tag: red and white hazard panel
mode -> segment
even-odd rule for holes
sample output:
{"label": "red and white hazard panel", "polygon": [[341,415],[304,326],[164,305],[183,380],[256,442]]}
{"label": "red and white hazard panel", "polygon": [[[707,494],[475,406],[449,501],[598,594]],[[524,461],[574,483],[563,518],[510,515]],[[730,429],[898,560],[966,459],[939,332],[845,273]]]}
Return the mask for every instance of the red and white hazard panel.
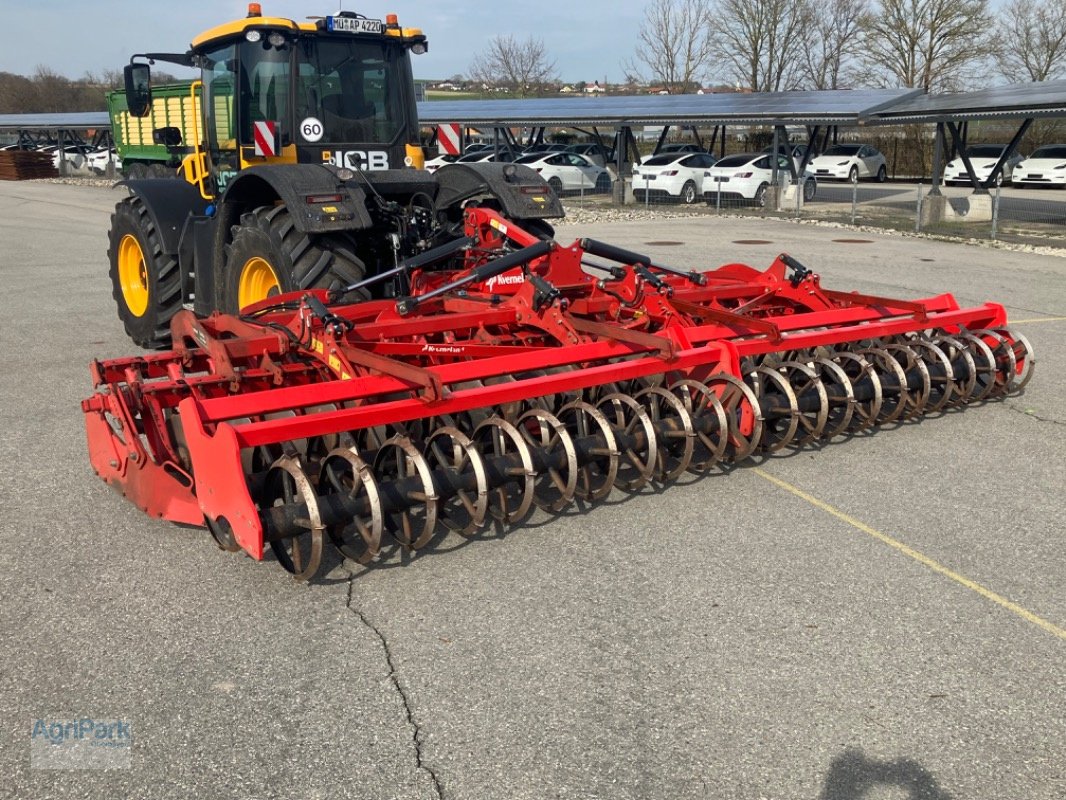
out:
{"label": "red and white hazard panel", "polygon": [[438,149],[440,154],[459,155],[461,152],[461,126],[457,123],[446,123],[438,125]]}
{"label": "red and white hazard panel", "polygon": [[253,123],[254,151],[257,156],[273,157],[278,155],[277,131],[278,123],[274,121],[257,121]]}

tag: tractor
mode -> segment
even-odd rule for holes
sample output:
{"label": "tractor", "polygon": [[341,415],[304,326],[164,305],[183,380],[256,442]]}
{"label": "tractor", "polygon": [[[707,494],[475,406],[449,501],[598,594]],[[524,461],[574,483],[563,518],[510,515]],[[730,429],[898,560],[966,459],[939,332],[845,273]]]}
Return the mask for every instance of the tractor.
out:
{"label": "tractor", "polygon": [[347,10],[302,22],[263,15],[260,4],[250,3],[247,17],[219,25],[194,38],[187,52],[135,54],[123,72],[129,115],[144,118],[152,111],[151,65],[159,60],[201,70],[188,89],[196,109],[194,126],[154,128],[152,138],[172,152],[183,152],[178,181],[155,178],[123,181],[130,194],[116,205],[109,237],[110,275],[119,316],[128,335],[143,348],[159,348],[170,343],[170,320],[183,306],[202,316],[218,310],[233,314],[268,297],[296,290],[327,289],[347,299],[400,296],[408,291],[402,271],[376,281],[402,261],[432,250],[462,234],[464,207],[483,204],[550,237],[549,219],[564,216],[558,198],[534,171],[519,165],[488,163],[451,166],[432,175],[424,170],[410,57],[428,51],[427,37],[418,29],[401,27],[393,14],[380,21]]}

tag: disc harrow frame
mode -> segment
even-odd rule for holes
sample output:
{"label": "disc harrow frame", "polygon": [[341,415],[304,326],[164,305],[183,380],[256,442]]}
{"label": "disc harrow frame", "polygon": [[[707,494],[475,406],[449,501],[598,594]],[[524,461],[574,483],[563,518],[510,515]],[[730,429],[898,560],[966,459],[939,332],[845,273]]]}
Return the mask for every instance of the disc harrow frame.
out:
{"label": "disc harrow frame", "polygon": [[1032,375],[1033,353],[1026,338],[1007,329],[1004,307],[991,302],[963,309],[948,293],[913,301],[824,289],[818,276],[784,253],[763,272],[735,263],[704,273],[666,267],[643,255],[585,238],[566,246],[538,238],[488,208],[470,208],[463,241],[437,248],[442,260],[389,271],[405,273],[410,291],[405,297],[348,304],[326,291],[281,295],[232,315],[174,316],[172,351],[92,363],[94,394],[82,403],[93,469],[149,514],[181,523],[207,526],[221,547],[263,559],[266,544],[294,577],[307,580],[317,569],[327,541],[358,564],[374,561],[389,540],[409,550],[426,546],[441,528],[469,537],[491,525],[516,525],[535,507],[556,514],[576,499],[596,503],[616,489],[630,492],[765,453],[795,448],[1022,390]]}

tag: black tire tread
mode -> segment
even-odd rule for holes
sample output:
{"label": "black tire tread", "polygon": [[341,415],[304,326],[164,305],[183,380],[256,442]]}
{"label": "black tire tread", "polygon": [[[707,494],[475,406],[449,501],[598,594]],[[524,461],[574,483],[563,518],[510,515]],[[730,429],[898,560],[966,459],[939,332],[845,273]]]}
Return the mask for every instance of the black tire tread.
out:
{"label": "black tire tread", "polygon": [[[108,249],[109,269],[118,315],[127,335],[138,345],[147,349],[160,349],[170,344],[170,320],[182,306],[181,277],[176,256],[163,252],[162,240],[143,200],[139,196],[133,195],[119,202],[112,215]],[[146,268],[155,276],[149,278],[149,306],[143,317],[135,317],[127,308],[118,275],[118,245],[127,231],[123,229],[126,225],[137,234],[146,260]]]}
{"label": "black tire tread", "polygon": [[[299,231],[286,206],[280,204],[260,207],[243,215],[240,224],[233,227],[231,241],[226,247],[226,273],[224,285],[228,287],[233,279],[229,271],[238,267],[230,264],[230,255],[243,229],[254,229],[266,236],[273,252],[264,254],[277,271],[288,273],[281,278],[284,285],[293,289],[337,289],[362,280],[366,275],[366,268],[356,254],[345,233],[309,234]],[[236,297],[227,297],[231,292],[224,292],[222,304],[226,312],[235,313]],[[344,298],[349,301],[369,299],[369,291],[359,290]]]}

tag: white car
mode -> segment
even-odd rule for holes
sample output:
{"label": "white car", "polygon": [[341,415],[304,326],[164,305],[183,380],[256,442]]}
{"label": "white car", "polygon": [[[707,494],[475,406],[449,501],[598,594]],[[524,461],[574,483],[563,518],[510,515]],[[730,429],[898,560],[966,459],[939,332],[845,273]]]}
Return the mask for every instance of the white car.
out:
{"label": "white car", "polygon": [[[1007,147],[1001,144],[986,144],[969,147],[967,153],[976,176],[981,183],[985,183],[989,179],[993,168]],[[950,160],[944,170],[944,183],[949,185],[954,184],[971,185],[971,180],[961,157]],[[1024,159],[1020,154],[1014,153],[1005,162],[996,183],[1011,180],[1013,169]]]}
{"label": "white car", "polygon": [[694,143],[670,143],[664,145],[657,151],[641,157],[639,164],[645,163],[650,159],[661,155],[686,153],[686,154],[707,152]]}
{"label": "white car", "polygon": [[[765,205],[767,191],[773,181],[772,154],[760,153],[749,153],[724,157],[715,163],[705,174],[703,186],[704,200],[711,204],[717,202],[717,196],[753,200],[757,205]],[[803,199],[808,202],[814,198],[817,188],[817,181],[813,173],[808,168],[803,185]],[[778,175],[789,176],[789,160],[787,156],[778,155]]]}
{"label": "white car", "polygon": [[883,183],[887,178],[887,169],[885,156],[878,150],[870,145],[860,144],[837,144],[829,146],[822,154],[810,160],[810,168],[819,179],[833,179],[848,180],[854,182],[861,179],[872,179]]}
{"label": "white car", "polygon": [[434,172],[441,167],[447,164],[453,163],[458,160],[461,156],[450,154],[440,154],[434,158],[426,161],[423,167],[430,172]]}
{"label": "white car", "polygon": [[607,170],[593,163],[583,156],[569,152],[532,153],[517,159],[515,163],[526,165],[541,175],[557,194],[567,191],[590,190],[604,194],[610,190],[612,181]]}
{"label": "white car", "polygon": [[105,148],[90,152],[86,156],[86,164],[94,173],[103,174],[106,170],[110,159],[116,173],[121,170],[122,164],[121,159],[114,149],[109,150]]}
{"label": "white car", "polygon": [[62,159],[66,162],[68,169],[77,170],[82,168],[86,163],[86,157],[84,148],[77,145],[68,145],[63,148],[62,154],[58,145],[48,145],[37,149],[41,152],[47,153],[51,155],[53,164],[56,169],[59,169]]}
{"label": "white car", "polygon": [[1031,155],[1020,162],[1014,167],[1011,177],[1012,184],[1016,186],[1058,186],[1066,189],[1066,145],[1061,144],[1039,146]]}
{"label": "white car", "polygon": [[686,204],[691,204],[701,199],[704,189],[704,175],[716,162],[715,157],[707,153],[674,153],[656,155],[633,169],[633,189],[635,198],[640,201],[656,197],[663,198],[675,198]]}

